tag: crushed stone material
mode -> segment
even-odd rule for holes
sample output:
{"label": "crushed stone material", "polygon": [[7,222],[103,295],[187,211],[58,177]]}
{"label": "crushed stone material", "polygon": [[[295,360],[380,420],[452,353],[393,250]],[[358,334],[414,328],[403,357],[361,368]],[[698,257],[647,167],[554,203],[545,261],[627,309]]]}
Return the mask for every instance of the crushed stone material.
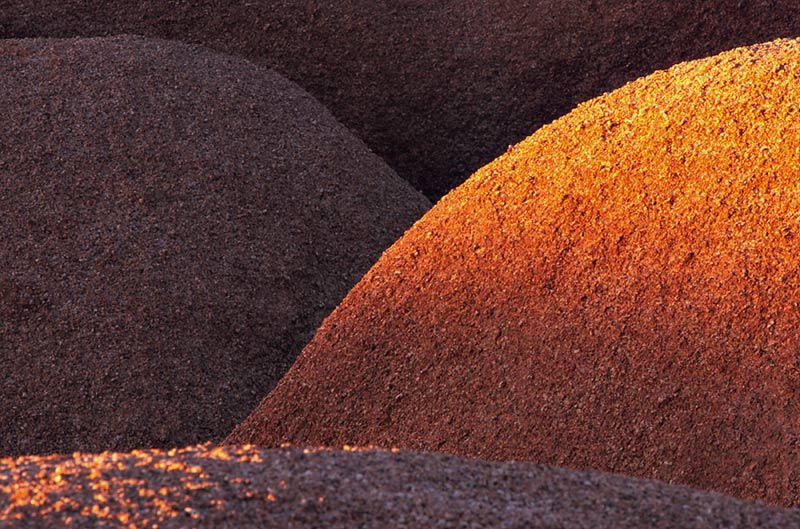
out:
{"label": "crushed stone material", "polygon": [[387,252],[323,324],[287,375],[227,441],[266,446],[364,444],[443,452],[492,460],[526,460],[574,468],[590,468],[684,484],[785,506],[800,505],[800,358],[800,198],[798,176],[800,165],[800,40],[777,40],[662,70],[589,102],[540,130],[479,171],[440,202]]}

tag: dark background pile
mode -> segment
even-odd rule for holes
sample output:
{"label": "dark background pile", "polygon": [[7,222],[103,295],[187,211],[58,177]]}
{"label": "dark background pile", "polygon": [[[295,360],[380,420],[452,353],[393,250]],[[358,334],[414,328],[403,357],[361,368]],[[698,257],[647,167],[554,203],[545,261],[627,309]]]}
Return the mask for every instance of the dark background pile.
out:
{"label": "dark background pile", "polygon": [[204,44],[209,47],[259,60],[295,81],[323,103],[405,179],[434,200],[466,179],[470,174],[543,125],[564,114],[579,103],[653,71],[743,45],[800,34],[800,5],[793,0],[706,0],[679,2],[668,0],[537,0],[441,1],[413,0],[378,2],[372,0],[322,1],[169,1],[3,0],[0,4],[0,38],[45,36],[62,37],[133,33]]}

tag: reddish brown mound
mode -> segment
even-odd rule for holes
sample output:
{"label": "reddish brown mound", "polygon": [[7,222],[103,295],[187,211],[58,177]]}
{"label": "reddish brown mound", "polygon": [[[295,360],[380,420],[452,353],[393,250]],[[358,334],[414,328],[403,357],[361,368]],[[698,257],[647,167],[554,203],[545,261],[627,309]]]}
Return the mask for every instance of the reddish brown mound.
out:
{"label": "reddish brown mound", "polygon": [[610,3],[591,0],[459,0],[384,2],[369,0],[344,0],[335,2],[283,0],[271,1],[169,1],[16,0],[0,7],[0,37],[97,35],[115,33],[138,33],[203,43],[221,50],[259,57],[315,95],[404,177],[431,196],[439,196],[544,123],[566,113],[578,103],[620,86],[623,82],[685,60],[706,56],[741,45],[800,35],[800,4],[794,0],[706,0],[682,2],[671,0],[618,0]]}
{"label": "reddish brown mound", "polygon": [[393,452],[283,449],[274,451],[202,446],[170,451],[142,451],[50,457],[29,457],[0,460],[0,524],[4,527],[156,527],[216,527],[437,528],[649,528],[662,527],[719,529],[794,528],[800,526],[800,511],[781,509],[656,482],[592,472],[577,472],[522,463],[490,463],[459,459],[442,455]]}
{"label": "reddish brown mound", "polygon": [[247,415],[282,374],[321,321],[389,244],[426,210],[427,201],[371,153],[314,100],[281,76],[243,61],[178,43],[126,37],[69,41],[4,41],[0,48],[0,213],[0,453],[11,454],[156,446],[220,439]]}
{"label": "reddish brown mound", "polygon": [[443,451],[491,459],[525,459],[572,467],[600,469],[678,482],[786,505],[800,504],[800,422],[800,275],[800,197],[797,174],[800,167],[800,41],[778,41],[680,65],[654,74],[586,104],[527,139],[451,193],[397,242],[329,317],[284,379],[229,439],[271,446],[286,441],[319,445],[350,443]]}

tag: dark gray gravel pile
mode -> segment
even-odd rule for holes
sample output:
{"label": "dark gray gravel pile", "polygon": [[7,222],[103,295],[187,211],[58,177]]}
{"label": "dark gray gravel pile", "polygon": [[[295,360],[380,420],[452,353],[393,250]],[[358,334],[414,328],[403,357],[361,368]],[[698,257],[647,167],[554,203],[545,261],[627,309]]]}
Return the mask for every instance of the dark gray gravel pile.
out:
{"label": "dark gray gravel pile", "polygon": [[429,207],[429,203],[344,128],[318,102],[280,75],[242,60],[181,43],[131,37],[103,39],[2,41],[0,50],[0,274],[0,454],[43,453],[174,446],[222,438],[276,382],[321,321],[385,249]]}

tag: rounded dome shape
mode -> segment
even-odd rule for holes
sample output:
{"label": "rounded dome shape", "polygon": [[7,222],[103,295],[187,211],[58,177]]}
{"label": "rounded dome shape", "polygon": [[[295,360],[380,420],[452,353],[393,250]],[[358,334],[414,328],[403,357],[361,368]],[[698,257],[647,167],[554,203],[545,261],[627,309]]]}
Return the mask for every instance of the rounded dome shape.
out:
{"label": "rounded dome shape", "polygon": [[439,203],[384,255],[319,329],[290,372],[228,440],[272,446],[285,441],[301,444],[372,444],[501,460],[529,460],[578,468],[592,468],[696,486],[785,505],[798,505],[800,413],[800,134],[800,41],[780,40],[674,66],[584,104],[539,131],[478,172]]}

